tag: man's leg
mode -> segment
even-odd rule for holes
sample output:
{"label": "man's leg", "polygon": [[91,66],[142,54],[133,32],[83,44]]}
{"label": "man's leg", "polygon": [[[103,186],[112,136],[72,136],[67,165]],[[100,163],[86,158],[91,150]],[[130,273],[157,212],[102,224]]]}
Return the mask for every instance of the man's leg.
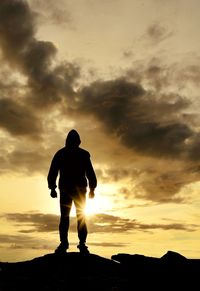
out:
{"label": "man's leg", "polygon": [[87,237],[87,233],[88,235],[86,220],[84,210],[85,210],[86,200],[86,188],[78,188],[77,193],[77,194],[74,198],[74,203],[76,208],[77,222],[77,227],[79,242],[78,249],[79,247],[80,251],[86,251],[87,249],[87,247],[85,245]]}
{"label": "man's leg", "polygon": [[61,192],[60,193],[60,215],[61,213],[59,227],[60,242],[61,242],[59,246],[56,251],[58,252],[61,251],[66,251],[67,248],[68,250],[69,244],[68,239],[69,221],[70,212],[72,205],[72,198],[67,194],[69,193]]}

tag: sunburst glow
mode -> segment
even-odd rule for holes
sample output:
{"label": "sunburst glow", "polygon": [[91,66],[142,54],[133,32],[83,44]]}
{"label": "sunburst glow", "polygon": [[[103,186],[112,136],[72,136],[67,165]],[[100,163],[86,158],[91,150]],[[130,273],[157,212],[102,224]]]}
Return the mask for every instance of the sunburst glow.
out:
{"label": "sunburst glow", "polygon": [[100,202],[96,200],[98,199],[88,199],[87,202],[85,209],[85,214],[87,215],[91,215],[102,212],[103,205],[99,203]]}
{"label": "sunburst glow", "polygon": [[[100,213],[104,213],[110,211],[113,207],[113,202],[110,196],[106,196],[101,193],[106,193],[105,189],[106,187],[107,192],[108,193],[112,193],[113,188],[108,186],[109,185],[101,185],[98,187],[102,189],[95,191],[95,197],[92,199],[89,198],[87,194],[87,197],[86,204],[84,212],[86,216],[88,216]],[[73,202],[71,212],[71,216],[76,216],[76,212],[75,207]]]}

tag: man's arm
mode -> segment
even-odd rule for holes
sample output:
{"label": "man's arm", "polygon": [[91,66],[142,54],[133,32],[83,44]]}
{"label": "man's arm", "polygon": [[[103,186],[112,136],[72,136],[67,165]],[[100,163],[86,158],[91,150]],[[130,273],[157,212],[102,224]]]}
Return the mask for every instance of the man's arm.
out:
{"label": "man's arm", "polygon": [[89,198],[93,198],[95,194],[94,195],[94,191],[97,186],[97,180],[95,172],[92,164],[90,158],[90,153],[87,160],[86,173],[86,175],[88,179],[90,191],[89,194]]}
{"label": "man's arm", "polygon": [[49,170],[47,178],[48,184],[48,188],[52,190],[55,190],[57,186],[56,183],[57,178],[59,169],[58,155],[56,153],[52,160]]}

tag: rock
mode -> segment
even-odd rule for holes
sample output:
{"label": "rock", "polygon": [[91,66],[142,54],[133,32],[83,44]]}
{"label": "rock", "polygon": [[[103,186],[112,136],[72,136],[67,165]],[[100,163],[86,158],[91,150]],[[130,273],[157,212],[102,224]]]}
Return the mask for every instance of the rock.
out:
{"label": "rock", "polygon": [[135,254],[120,254],[114,255],[109,259],[93,254],[84,255],[75,252],[67,253],[63,255],[49,254],[34,259],[29,261],[10,263],[0,262],[0,290],[5,291],[11,290],[48,291],[80,290],[105,291],[120,291],[143,290],[151,289],[156,290],[161,290],[177,288],[179,290],[183,288],[188,288],[188,290],[193,290],[193,286],[197,285],[200,271],[200,260],[196,259],[188,259],[175,252],[169,251],[160,258],[151,257]]}

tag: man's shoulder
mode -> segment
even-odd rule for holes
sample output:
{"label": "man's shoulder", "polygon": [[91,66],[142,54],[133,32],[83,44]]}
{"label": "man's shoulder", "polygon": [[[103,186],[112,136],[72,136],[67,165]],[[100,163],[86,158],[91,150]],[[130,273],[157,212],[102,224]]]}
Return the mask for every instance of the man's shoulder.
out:
{"label": "man's shoulder", "polygon": [[63,154],[65,151],[65,147],[61,148],[58,150],[57,151],[55,154],[55,156],[59,156]]}
{"label": "man's shoulder", "polygon": [[90,153],[86,150],[82,148],[79,147],[78,149],[80,153],[80,154],[90,157]]}
{"label": "man's shoulder", "polygon": [[83,157],[89,158],[90,157],[90,153],[86,150],[82,148],[78,147],[78,148],[74,150],[74,149],[72,150],[65,147],[64,147],[60,149],[55,153],[55,157],[60,158],[58,157],[62,157],[62,156],[67,154],[68,156],[68,154],[72,155],[77,154],[77,153]]}

